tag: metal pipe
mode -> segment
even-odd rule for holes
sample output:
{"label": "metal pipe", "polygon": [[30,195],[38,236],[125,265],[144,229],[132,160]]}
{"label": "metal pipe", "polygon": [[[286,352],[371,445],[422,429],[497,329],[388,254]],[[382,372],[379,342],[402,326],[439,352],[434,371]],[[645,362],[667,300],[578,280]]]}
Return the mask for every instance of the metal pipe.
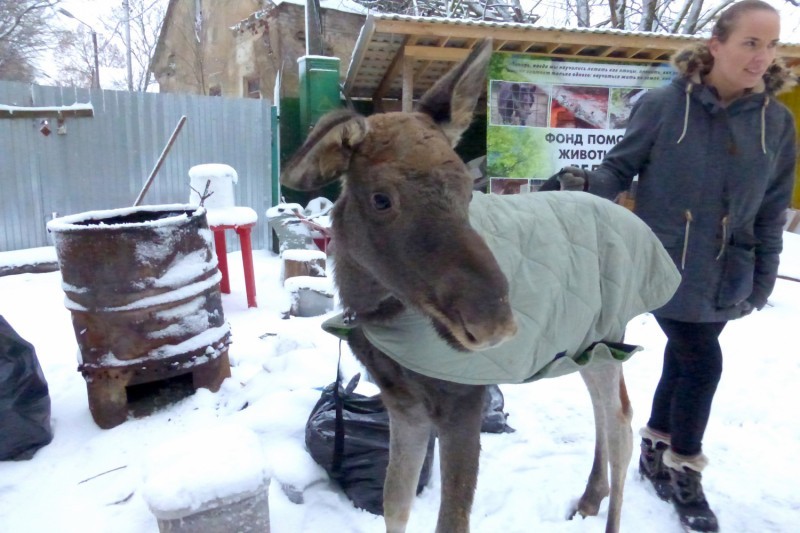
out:
{"label": "metal pipe", "polygon": [[132,92],[134,90],[133,85],[132,62],[131,33],[130,7],[129,0],[123,0],[123,7],[125,11],[126,48],[127,64],[127,76],[128,90]]}
{"label": "metal pipe", "polygon": [[63,8],[59,8],[56,10],[65,16],[73,19],[87,27],[91,32],[93,44],[94,64],[93,87],[98,89],[100,88],[99,75],[99,63],[97,39],[97,34],[93,27],[87,23],[76,17],[70,12]]}
{"label": "metal pipe", "polygon": [[91,33],[92,37],[94,56],[94,82],[93,84],[96,89],[100,89],[99,70],[98,46],[97,43],[97,34],[93,29]]}

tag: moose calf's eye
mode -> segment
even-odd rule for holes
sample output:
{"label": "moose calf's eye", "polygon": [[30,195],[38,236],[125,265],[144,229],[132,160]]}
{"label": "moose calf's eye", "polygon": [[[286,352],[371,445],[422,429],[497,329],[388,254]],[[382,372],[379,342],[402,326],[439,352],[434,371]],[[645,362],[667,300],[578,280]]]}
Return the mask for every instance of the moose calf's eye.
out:
{"label": "moose calf's eye", "polygon": [[380,193],[374,193],[371,198],[373,207],[379,211],[383,211],[391,208],[392,204],[390,197],[388,195]]}

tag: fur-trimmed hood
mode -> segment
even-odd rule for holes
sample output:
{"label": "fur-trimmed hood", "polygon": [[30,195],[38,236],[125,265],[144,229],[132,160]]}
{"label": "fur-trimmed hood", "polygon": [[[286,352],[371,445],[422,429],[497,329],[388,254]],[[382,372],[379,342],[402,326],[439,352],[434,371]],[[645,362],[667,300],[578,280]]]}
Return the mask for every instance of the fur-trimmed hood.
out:
{"label": "fur-trimmed hood", "polygon": [[[681,77],[688,78],[694,84],[702,84],[702,76],[706,75],[712,68],[714,60],[706,43],[698,43],[679,50],[670,61]],[[782,60],[777,57],[764,74],[762,83],[753,88],[752,92],[766,92],[773,95],[790,90],[798,83],[797,76],[783,64]]]}
{"label": "fur-trimmed hood", "polygon": [[[672,59],[672,63],[678,74],[679,83],[685,87],[685,102],[683,131],[677,141],[678,145],[686,136],[688,129],[691,95],[696,88],[705,86],[702,78],[712,70],[714,60],[706,43],[700,43],[685,48],[677,52]],[[761,110],[761,146],[763,153],[767,154],[766,141],[766,110],[774,96],[780,92],[786,91],[797,85],[797,77],[784,65],[782,61],[776,58],[767,70],[758,84],[750,90],[745,92],[745,96],[763,95],[763,103]]]}

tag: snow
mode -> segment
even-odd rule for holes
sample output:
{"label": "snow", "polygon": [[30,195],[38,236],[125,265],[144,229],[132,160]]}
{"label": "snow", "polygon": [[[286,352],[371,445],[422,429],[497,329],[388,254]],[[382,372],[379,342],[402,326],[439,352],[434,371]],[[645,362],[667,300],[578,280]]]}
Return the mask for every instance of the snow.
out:
{"label": "snow", "polygon": [[311,289],[327,296],[333,296],[333,285],[329,277],[303,276],[294,276],[285,280],[284,287],[291,292],[295,292],[301,289]]}
{"label": "snow", "polygon": [[[183,517],[204,507],[207,503],[253,493],[265,485],[268,475],[258,435],[253,431],[240,424],[221,422],[180,436],[150,451],[145,459],[143,469],[142,496],[155,515],[161,518]],[[205,452],[203,462],[198,465],[196,454],[186,452],[197,447],[200,442]]]}
{"label": "snow", "polygon": [[5,111],[12,115],[17,111],[32,112],[41,112],[45,113],[50,112],[54,113],[63,112],[89,111],[93,112],[93,107],[91,103],[79,103],[77,102],[69,105],[51,106],[35,106],[31,107],[27,106],[19,106],[3,104],[0,104],[0,111]]}
{"label": "snow", "polygon": [[57,255],[53,246],[42,247],[20,250],[7,251],[0,254],[0,268],[5,266],[10,267],[18,267],[26,265],[30,265],[44,263],[52,263],[57,262]]}
{"label": "snow", "polygon": [[[107,231],[108,226],[104,221],[109,219],[126,217],[146,210],[152,212],[164,212],[177,211],[175,215],[153,220],[138,222],[124,222],[115,221],[113,225],[123,227],[134,227],[163,228],[185,223],[189,216],[201,216],[203,208],[197,205],[170,204],[128,207],[104,210],[89,211],[57,218],[47,222],[47,228],[49,232],[86,231],[90,228],[96,228],[100,231]],[[97,224],[87,224],[90,222],[97,222]]]}
{"label": "snow", "polygon": [[[340,349],[345,380],[362,370],[345,345],[318,327],[328,316],[281,319],[291,295],[280,283],[281,258],[259,249],[253,253],[260,308],[246,308],[243,273],[230,269],[232,294],[221,296],[226,320],[230,325],[232,375],[216,394],[202,388],[192,396],[149,415],[104,431],[95,425],[88,410],[85,383],[74,364],[77,347],[58,272],[0,277],[0,313],[35,349],[50,387],[54,440],[28,461],[0,463],[0,529],[16,533],[83,532],[150,533],[158,529],[148,503],[168,507],[199,504],[200,500],[253,487],[262,474],[268,475],[271,531],[277,533],[332,531],[374,533],[384,531],[382,519],[355,508],[304,448],[304,425],[323,387],[334,380]],[[800,315],[800,283],[779,279],[766,309],[729,324],[721,335],[726,364],[704,443],[711,463],[704,474],[705,493],[719,517],[723,532],[787,533],[797,530],[800,493],[797,489],[800,430],[795,415],[800,368],[795,336]],[[582,492],[592,462],[594,433],[589,396],[577,374],[524,385],[502,386],[509,425],[517,430],[510,434],[483,434],[480,474],[472,515],[473,532],[602,532],[605,527],[607,499],[596,518],[566,520],[567,511]],[[634,432],[646,422],[666,340],[651,315],[644,314],[629,322],[626,340],[646,348],[625,364],[626,381],[634,410]],[[627,472],[621,528],[626,532],[680,533],[677,515],[637,474],[637,449]],[[438,511],[440,482],[437,459],[429,485],[415,501],[408,529],[409,533],[432,532]],[[800,235],[786,233],[781,274],[800,278]],[[362,379],[359,390],[371,395],[375,386]],[[228,260],[236,265],[242,258],[234,251]],[[170,457],[162,468],[157,457]]]}
{"label": "snow", "polygon": [[[371,11],[369,8],[351,0],[320,0],[319,5],[321,9],[330,9],[343,12],[358,14],[367,14]],[[277,6],[283,3],[286,3],[298,5],[305,7],[305,0],[273,0],[273,3]]]}
{"label": "snow", "polygon": [[282,203],[271,207],[266,210],[266,216],[271,219],[272,218],[276,218],[283,215],[287,215],[296,212],[303,213],[304,208],[300,204],[294,203]]}
{"label": "snow", "polygon": [[256,223],[258,216],[255,210],[249,207],[237,206],[231,207],[223,207],[219,208],[209,207],[207,214],[207,218],[209,226],[242,226]]}
{"label": "snow", "polygon": [[287,260],[302,262],[309,262],[317,260],[322,260],[326,259],[326,254],[320,250],[300,249],[287,249],[282,252],[282,257]]}

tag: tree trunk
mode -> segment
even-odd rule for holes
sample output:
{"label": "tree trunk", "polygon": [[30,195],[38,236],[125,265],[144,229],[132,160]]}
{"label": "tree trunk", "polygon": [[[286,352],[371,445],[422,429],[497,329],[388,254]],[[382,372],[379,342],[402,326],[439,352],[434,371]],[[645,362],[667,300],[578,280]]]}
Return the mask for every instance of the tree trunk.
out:
{"label": "tree trunk", "polygon": [[656,29],[654,26],[656,19],[656,0],[642,0],[642,14],[639,26],[639,30],[644,31],[653,31]]}
{"label": "tree trunk", "polygon": [[609,0],[609,8],[611,24],[611,27],[617,29],[625,29],[626,4],[625,0]]}
{"label": "tree trunk", "polygon": [[588,3],[588,0],[576,0],[576,4],[577,24],[580,27],[590,27],[590,11]]}
{"label": "tree trunk", "polygon": [[713,21],[716,16],[723,10],[736,0],[723,0],[711,9],[705,16],[698,20],[692,33],[695,33],[701,30],[706,26]]}
{"label": "tree trunk", "polygon": [[[683,22],[685,18],[691,4],[692,0],[685,0],[682,7],[676,16],[669,30],[670,33],[678,33]],[[666,9],[667,5],[666,3],[664,7]]]}

